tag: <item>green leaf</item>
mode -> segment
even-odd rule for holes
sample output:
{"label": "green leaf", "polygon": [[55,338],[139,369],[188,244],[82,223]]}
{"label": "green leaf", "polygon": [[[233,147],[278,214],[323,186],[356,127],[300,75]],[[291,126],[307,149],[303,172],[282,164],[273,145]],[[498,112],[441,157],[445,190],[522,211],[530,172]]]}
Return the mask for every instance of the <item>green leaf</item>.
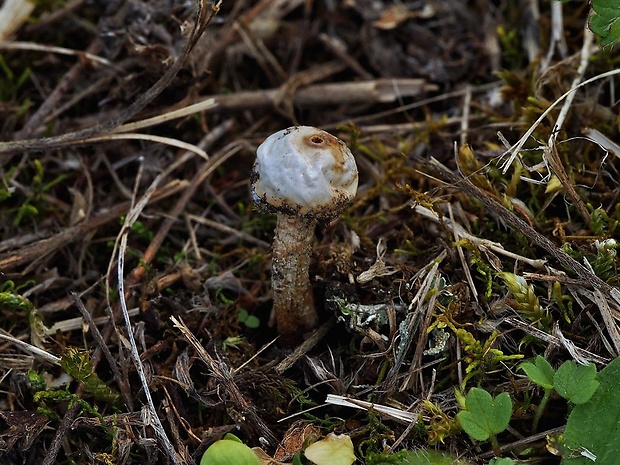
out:
{"label": "green leaf", "polygon": [[600,39],[600,43],[605,47],[611,46],[620,40],[620,3],[616,0],[592,0],[592,7],[593,13],[590,17],[589,22],[589,27]]}
{"label": "green leaf", "polygon": [[550,363],[542,356],[539,355],[535,357],[534,363],[528,362],[523,363],[518,367],[523,370],[531,381],[546,390],[553,388],[553,385],[555,372]]}
{"label": "green leaf", "polygon": [[457,417],[463,429],[471,438],[481,441],[487,440],[491,436],[499,433],[503,431],[507,428],[512,412],[512,403],[509,394],[504,392],[494,398],[485,390],[478,388],[472,388],[469,392],[466,398],[466,410],[458,413]]}
{"label": "green leaf", "polygon": [[205,451],[200,461],[200,465],[262,465],[256,454],[247,446],[240,441],[236,436],[227,434],[225,438],[214,443]]}
{"label": "green leaf", "polygon": [[594,364],[586,365],[578,365],[572,360],[563,363],[558,369],[555,375],[553,383],[555,390],[564,398],[578,405],[586,403],[592,396],[598,388],[600,383],[596,380],[597,372]]}
{"label": "green leaf", "polygon": [[489,465],[513,465],[516,463],[510,458],[494,458],[489,461]]}
{"label": "green leaf", "polygon": [[253,315],[248,315],[248,316],[243,323],[247,328],[254,329],[258,328],[260,325],[260,319],[257,317]]}
{"label": "green leaf", "polygon": [[330,433],[325,438],[310,445],[305,449],[304,454],[307,459],[318,465],[351,465],[356,459],[352,442],[350,436],[346,435],[337,435]]}
{"label": "green leaf", "polygon": [[[600,386],[588,402],[576,405],[569,417],[564,434],[564,445],[570,452],[563,460],[562,465],[620,465],[620,358],[616,358],[597,375]],[[596,462],[582,454],[591,454],[596,457]]]}

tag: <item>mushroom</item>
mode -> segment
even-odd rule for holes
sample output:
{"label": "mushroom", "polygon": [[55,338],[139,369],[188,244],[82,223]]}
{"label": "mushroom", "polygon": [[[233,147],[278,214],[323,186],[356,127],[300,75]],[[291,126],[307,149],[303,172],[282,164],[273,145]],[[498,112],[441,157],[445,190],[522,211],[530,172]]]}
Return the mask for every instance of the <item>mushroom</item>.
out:
{"label": "mushroom", "polygon": [[272,281],[273,309],[282,344],[290,348],[308,331],[314,328],[318,322],[309,275],[310,258],[315,226],[319,222],[327,222],[337,217],[356,195],[358,181],[358,172],[354,157],[344,142],[328,133],[317,128],[305,126],[296,126],[273,133],[259,146],[251,177],[251,191],[254,203],[259,207],[277,213],[277,223],[273,243]]}

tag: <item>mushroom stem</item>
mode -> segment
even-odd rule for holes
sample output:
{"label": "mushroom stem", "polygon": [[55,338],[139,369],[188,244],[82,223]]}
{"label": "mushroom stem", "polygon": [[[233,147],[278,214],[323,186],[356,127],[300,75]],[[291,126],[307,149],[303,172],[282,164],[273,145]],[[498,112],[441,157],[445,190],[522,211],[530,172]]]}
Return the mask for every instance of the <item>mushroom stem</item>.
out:
{"label": "mushroom stem", "polygon": [[303,340],[303,334],[316,326],[318,322],[318,316],[314,306],[312,289],[309,278],[309,269],[314,231],[317,220],[310,218],[279,213],[277,217],[277,223],[273,245],[272,280],[273,302],[273,308],[282,345],[289,347],[296,345]]}

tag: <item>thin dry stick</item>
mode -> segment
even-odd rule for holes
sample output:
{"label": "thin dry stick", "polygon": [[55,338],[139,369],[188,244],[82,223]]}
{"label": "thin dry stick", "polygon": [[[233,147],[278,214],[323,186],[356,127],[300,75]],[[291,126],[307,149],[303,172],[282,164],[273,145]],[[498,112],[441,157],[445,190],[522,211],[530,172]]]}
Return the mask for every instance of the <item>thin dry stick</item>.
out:
{"label": "thin dry stick", "polygon": [[[461,124],[461,130],[460,145],[462,146],[466,144],[468,135],[469,127],[470,116],[472,96],[472,92],[471,85],[468,84],[465,88],[465,94],[463,104],[463,110]],[[456,146],[455,149],[456,152]]]}
{"label": "thin dry stick", "polygon": [[[67,332],[76,330],[80,330],[83,326],[85,318],[81,317],[68,318],[57,322],[44,331],[43,335],[46,337],[54,335],[58,332]],[[72,305],[74,305],[74,300],[70,297],[66,297],[53,302],[52,302],[39,308],[42,314],[65,310]],[[92,319],[92,325],[101,326],[109,322],[110,322],[110,316],[107,315]],[[140,308],[133,308],[129,310],[130,317],[134,317],[140,314]],[[90,321],[85,321],[90,325]]]}
{"label": "thin dry stick", "polygon": [[325,402],[328,404],[349,407],[368,411],[372,410],[401,423],[407,424],[418,421],[419,413],[407,411],[385,405],[377,404],[365,401],[332,394],[328,394]]}
{"label": "thin dry stick", "polygon": [[[466,279],[473,297],[476,302],[478,302],[478,292],[475,286],[471,272],[470,267],[466,260],[463,248],[459,243],[461,239],[461,236],[458,231],[457,228],[453,228],[452,232],[455,240],[457,253],[461,262]],[[456,223],[453,215],[452,206],[448,204],[450,223],[455,224]]]}
{"label": "thin dry stick", "polygon": [[606,299],[599,289],[595,289],[592,296],[589,298],[595,303],[601,314],[606,327],[607,327],[609,334],[615,348],[615,354],[612,354],[617,357],[620,353],[620,331],[614,321],[614,317],[611,309]]}
{"label": "thin dry stick", "polygon": [[564,36],[564,32],[565,30],[563,20],[563,6],[561,2],[551,2],[550,9],[551,7],[551,34],[549,46],[546,56],[541,61],[540,67],[543,71],[547,70],[556,49],[557,49],[561,58],[565,58],[567,55],[567,45]]}
{"label": "thin dry stick", "polygon": [[[554,428],[543,432],[537,433],[527,437],[499,447],[499,451],[503,453],[513,449],[524,450],[526,445],[551,437],[553,437],[565,430],[565,425],[560,427]],[[492,450],[487,452],[477,455],[477,459],[485,459],[495,457],[495,451]]]}
{"label": "thin dry stick", "polygon": [[124,260],[127,247],[127,243],[129,232],[131,227],[139,217],[140,213],[148,203],[148,200],[155,190],[160,178],[157,176],[147,191],[136,205],[127,215],[120,236],[120,241],[118,245],[118,260],[117,267],[119,299],[127,333],[127,337],[130,344],[130,353],[133,360],[136,371],[141,382],[147,403],[147,407],[150,413],[149,418],[155,433],[171,461],[176,465],[182,465],[182,459],[177,453],[169,440],[158,416],[151,394],[133,332],[131,321],[125,299],[124,280]]}
{"label": "thin dry stick", "polygon": [[[584,202],[576,191],[565,170],[557,150],[556,145],[557,136],[564,123],[576,94],[572,92],[565,100],[557,119],[551,134],[543,151],[543,157],[551,170],[555,174],[574,203],[581,217],[588,223],[590,219],[590,215]],[[584,42],[581,51],[581,60],[577,72],[577,76],[572,83],[571,88],[576,88],[582,80],[587,68],[592,51],[594,34],[589,29],[587,24],[584,31]]]}
{"label": "thin dry stick", "polygon": [[114,64],[107,59],[91,53],[57,46],[43,45],[31,42],[26,42],[12,41],[8,42],[4,41],[0,41],[0,49],[9,50],[24,50],[46,52],[59,54],[63,55],[74,56],[78,58],[85,58],[99,64],[110,66]]}
{"label": "thin dry stick", "polygon": [[112,132],[117,133],[124,133],[152,126],[176,119],[180,118],[204,111],[206,111],[216,107],[217,105],[216,101],[212,98],[208,98],[197,103],[174,110],[167,111],[159,115],[135,122],[124,124],[114,129]]}
{"label": "thin dry stick", "polygon": [[[540,330],[518,318],[512,317],[508,317],[502,322],[519,329],[534,337],[552,345],[559,346],[563,346],[562,341],[557,337]],[[606,365],[611,360],[578,347],[574,347],[574,350],[578,357],[598,363]]]}
{"label": "thin dry stick", "polygon": [[[577,70],[577,75],[571,84],[571,88],[577,88],[582,81],[588,66],[591,57],[594,40],[594,35],[587,25],[584,28],[584,40],[580,54],[580,63]],[[554,144],[557,138],[559,131],[562,127],[570,109],[576,93],[570,93],[567,97],[559,113],[555,124],[547,143],[550,146]]]}
{"label": "thin dry stick", "polygon": [[329,331],[335,324],[335,319],[330,319],[315,330],[307,337],[306,337],[302,343],[295,348],[295,350],[291,353],[275,367],[276,373],[281,374],[293,366],[296,362],[307,354]]}
{"label": "thin dry stick", "polygon": [[467,232],[461,224],[455,222],[451,219],[443,216],[439,217],[432,211],[426,207],[419,205],[415,205],[413,209],[417,213],[428,219],[444,225],[460,238],[466,239],[476,246],[479,250],[483,251],[487,249],[515,260],[520,261],[538,269],[543,268],[546,263],[546,259],[532,259],[515,253],[505,249],[500,243],[494,242],[487,239],[480,238]]}
{"label": "thin dry stick", "polygon": [[[75,402],[73,406],[68,409],[59,424],[53,439],[41,464],[42,465],[53,465],[56,463],[56,459],[61,446],[67,438],[67,435],[80,408],[80,403]],[[80,384],[76,393],[80,398],[83,388]]]}
{"label": "thin dry stick", "polygon": [[230,236],[234,236],[244,241],[257,245],[266,249],[270,248],[270,244],[264,241],[259,239],[248,233],[243,232],[217,221],[211,220],[191,214],[186,214],[185,217],[192,222],[204,225],[222,232]]}
{"label": "thin dry stick", "polygon": [[[464,89],[460,89],[455,91],[443,93],[408,104],[399,106],[393,109],[365,115],[359,117],[338,121],[322,126],[324,128],[334,128],[343,125],[353,123],[357,126],[364,122],[375,120],[381,120],[396,114],[423,107],[432,103],[444,101],[454,97],[459,97],[464,95],[468,91]],[[502,82],[492,82],[471,88],[469,91],[477,94],[488,92],[493,89],[501,88]],[[460,122],[461,118],[455,118]]]}
{"label": "thin dry stick", "polygon": [[[418,381],[422,381],[422,374],[419,369],[422,365],[422,360],[425,347],[428,341],[428,329],[431,323],[432,318],[435,313],[435,307],[437,299],[441,292],[433,292],[440,289],[442,276],[439,272],[438,267],[434,269],[432,280],[428,281],[431,285],[428,290],[428,294],[424,297],[425,302],[429,292],[431,296],[424,305],[416,310],[422,312],[423,318],[418,333],[419,336],[405,382],[399,387],[401,392],[411,388],[416,392],[418,391]],[[419,376],[416,376],[416,371]]]}
{"label": "thin dry stick", "polygon": [[[296,88],[283,87],[258,91],[246,91],[228,95],[219,95],[209,96],[195,105],[205,105],[205,111],[212,113],[221,112],[242,111],[274,106],[280,104],[286,97],[290,98],[293,105],[310,106],[332,105],[338,103],[346,104],[365,103],[379,103],[392,102],[402,97],[411,97],[435,90],[437,87],[421,79],[387,79],[342,83],[316,84],[301,88]],[[292,81],[287,85],[292,86]]]}
{"label": "thin dry stick", "polygon": [[5,333],[4,331],[0,331],[0,340],[4,340],[13,344],[20,349],[46,362],[51,363],[55,365],[59,365],[60,358],[53,355],[48,352],[26,342],[16,338],[10,335]]}

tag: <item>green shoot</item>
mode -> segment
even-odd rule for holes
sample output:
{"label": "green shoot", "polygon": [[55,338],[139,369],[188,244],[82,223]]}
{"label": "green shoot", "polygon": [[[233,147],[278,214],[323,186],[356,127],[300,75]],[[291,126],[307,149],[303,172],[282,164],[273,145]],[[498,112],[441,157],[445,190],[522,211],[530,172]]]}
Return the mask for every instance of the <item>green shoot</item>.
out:
{"label": "green shoot", "polygon": [[60,364],[64,371],[83,385],[86,391],[93,395],[94,398],[117,406],[121,399],[119,394],[114,390],[108,386],[99,378],[95,372],[91,362],[89,353],[76,348],[67,348],[61,357]]}
{"label": "green shoot", "polygon": [[549,362],[541,356],[537,356],[534,362],[525,362],[521,364],[519,368],[523,370],[531,381],[543,388],[544,392],[543,398],[537,408],[533,422],[532,430],[536,432],[541,417],[547,404],[553,390],[555,371]]}

